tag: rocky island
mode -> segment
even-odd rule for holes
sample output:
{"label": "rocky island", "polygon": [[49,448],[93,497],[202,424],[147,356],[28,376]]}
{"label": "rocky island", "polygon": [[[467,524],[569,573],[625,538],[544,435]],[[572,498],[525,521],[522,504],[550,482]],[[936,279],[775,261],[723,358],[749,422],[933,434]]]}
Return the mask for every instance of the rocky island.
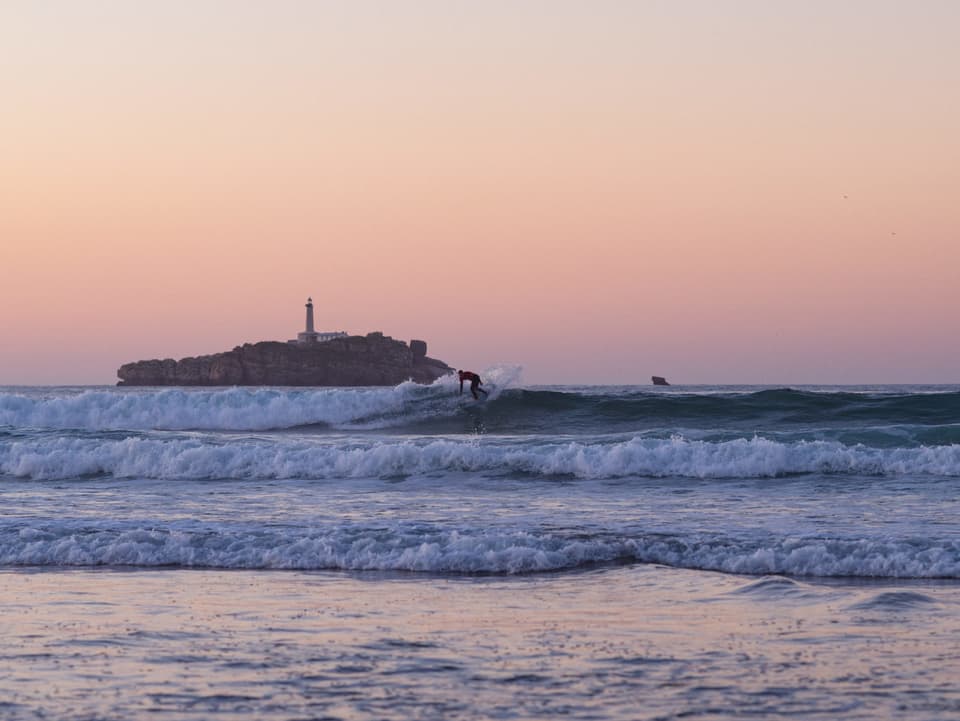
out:
{"label": "rocky island", "polygon": [[223,353],[179,359],[147,360],[124,364],[117,372],[120,386],[212,386],[235,385],[324,386],[361,386],[394,385],[409,380],[427,384],[454,370],[443,362],[426,356],[427,344],[421,340],[412,340],[409,345],[378,332],[369,333],[365,336],[342,333],[316,333],[313,329],[313,302],[308,299],[306,329],[294,342],[267,341],[241,345]]}

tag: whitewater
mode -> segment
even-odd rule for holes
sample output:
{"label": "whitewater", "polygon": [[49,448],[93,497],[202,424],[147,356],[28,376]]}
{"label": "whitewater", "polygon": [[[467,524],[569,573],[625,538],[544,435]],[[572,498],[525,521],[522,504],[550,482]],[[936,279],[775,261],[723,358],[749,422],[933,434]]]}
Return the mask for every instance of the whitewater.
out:
{"label": "whitewater", "polygon": [[[830,718],[956,718],[960,699],[952,684],[960,640],[960,386],[737,387],[528,386],[518,367],[503,364],[481,372],[491,395],[478,403],[449,376],[428,385],[364,388],[196,388],[0,387],[0,608],[0,621],[13,649],[0,668],[0,709],[6,718],[277,718],[596,718],[669,718],[682,715]],[[71,652],[100,669],[90,673],[118,699],[110,702],[62,670]],[[127,672],[132,662],[151,670],[145,676]],[[640,711],[632,703],[638,693],[649,700]]]}

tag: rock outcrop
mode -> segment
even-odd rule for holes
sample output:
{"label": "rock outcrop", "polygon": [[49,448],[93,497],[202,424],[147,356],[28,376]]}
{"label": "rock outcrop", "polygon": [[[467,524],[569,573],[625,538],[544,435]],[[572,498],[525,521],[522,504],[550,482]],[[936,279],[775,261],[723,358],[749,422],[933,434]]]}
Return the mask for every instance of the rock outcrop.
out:
{"label": "rock outcrop", "polygon": [[426,356],[426,342],[414,340],[408,345],[376,331],[365,336],[350,336],[317,343],[287,343],[267,341],[239,346],[228,352],[180,359],[148,360],[124,364],[118,371],[120,386],[214,386],[237,385],[320,386],[363,386],[394,385],[409,380],[427,384],[453,370],[446,363]]}
{"label": "rock outcrop", "polygon": [[653,385],[664,386],[669,386],[669,384],[664,377],[656,376],[652,376],[651,378]]}

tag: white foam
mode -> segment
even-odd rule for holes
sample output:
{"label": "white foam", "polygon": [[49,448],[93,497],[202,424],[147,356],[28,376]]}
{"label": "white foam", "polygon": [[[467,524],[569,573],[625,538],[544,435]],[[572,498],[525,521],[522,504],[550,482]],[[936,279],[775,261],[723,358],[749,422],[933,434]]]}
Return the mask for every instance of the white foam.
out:
{"label": "white foam", "polygon": [[631,541],[634,557],[639,561],[660,563],[672,566],[754,575],[777,574],[798,576],[903,578],[960,578],[960,544],[946,541],[925,541],[915,538],[907,540],[889,539],[845,539],[799,538],[772,539],[763,544],[704,537],[682,539],[647,539]]}
{"label": "white foam", "polygon": [[782,538],[761,542],[712,536],[575,537],[517,529],[425,529],[412,525],[383,528],[344,526],[323,529],[166,526],[79,526],[72,522],[55,525],[0,528],[0,566],[162,566],[261,569],[318,569],[517,574],[571,569],[597,563],[639,562],[752,575],[774,574],[823,577],[849,576],[888,578],[960,578],[960,546],[953,542],[909,540]]}
{"label": "white foam", "polygon": [[525,440],[494,440],[483,437],[380,441],[358,440],[348,445],[303,438],[219,441],[199,436],[166,440],[141,437],[120,439],[55,437],[0,441],[0,472],[2,476],[43,480],[99,475],[127,478],[171,479],[287,479],[373,478],[444,473],[517,474],[598,479],[627,477],[760,478],[797,474],[918,475],[960,476],[960,445],[912,448],[880,449],[824,441],[783,443],[760,438],[715,442],[674,438],[666,440],[637,437],[617,443],[542,443]]}
{"label": "white foam", "polygon": [[[288,428],[313,424],[325,424],[336,427],[352,425],[383,426],[440,413],[453,414],[457,409],[456,377],[448,374],[428,386],[407,382],[394,387],[307,389],[237,388],[209,390],[166,389],[162,390],[94,390],[41,397],[9,392],[0,393],[0,425],[21,428],[107,430],[222,430],[251,431]],[[503,365],[484,370],[484,376],[497,386],[497,394],[519,381],[521,368]]]}
{"label": "white foam", "polygon": [[296,530],[276,531],[221,529],[188,530],[133,527],[118,529],[77,528],[67,525],[59,527],[10,529],[0,532],[0,565],[75,566],[108,565],[242,568],[386,570],[479,573],[518,573],[566,568],[600,560],[610,560],[618,547],[605,542],[538,536],[521,530],[502,532],[421,531],[416,529],[368,530],[348,527],[325,530]]}

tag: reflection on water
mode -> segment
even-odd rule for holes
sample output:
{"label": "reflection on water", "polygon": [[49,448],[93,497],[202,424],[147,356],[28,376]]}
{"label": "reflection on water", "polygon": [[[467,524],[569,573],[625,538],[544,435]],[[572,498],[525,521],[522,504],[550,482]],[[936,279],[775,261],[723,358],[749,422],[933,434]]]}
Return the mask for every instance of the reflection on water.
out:
{"label": "reflection on water", "polygon": [[414,575],[222,571],[0,571],[0,713],[5,718],[241,719],[573,718],[649,719],[696,715],[718,718],[956,718],[960,708],[956,679],[960,668],[960,587],[955,583],[811,583],[774,577],[759,579],[641,565],[570,574],[511,578],[450,578]]}

